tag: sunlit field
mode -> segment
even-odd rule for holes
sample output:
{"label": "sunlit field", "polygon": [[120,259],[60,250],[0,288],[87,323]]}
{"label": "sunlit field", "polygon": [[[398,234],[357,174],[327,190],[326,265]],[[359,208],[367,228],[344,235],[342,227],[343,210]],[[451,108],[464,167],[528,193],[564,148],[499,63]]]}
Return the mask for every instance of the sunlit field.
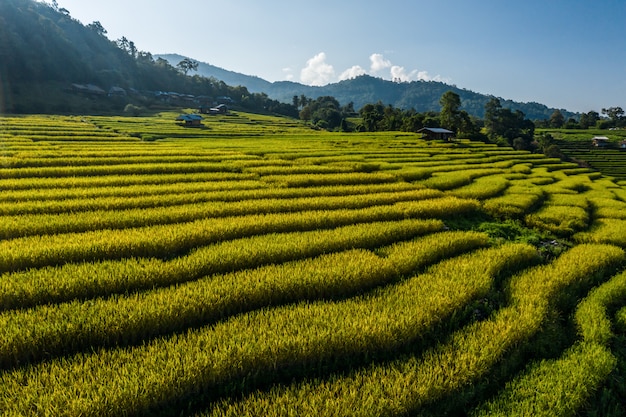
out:
{"label": "sunlit field", "polygon": [[0,374],[0,414],[8,416],[435,416],[447,415],[492,416],[626,416],[626,188],[615,178],[556,159],[480,142],[424,140],[411,133],[332,133],[314,130],[294,120],[243,113],[205,117],[203,128],[186,128],[175,124],[176,113],[164,113],[150,117],[38,116],[0,117]]}

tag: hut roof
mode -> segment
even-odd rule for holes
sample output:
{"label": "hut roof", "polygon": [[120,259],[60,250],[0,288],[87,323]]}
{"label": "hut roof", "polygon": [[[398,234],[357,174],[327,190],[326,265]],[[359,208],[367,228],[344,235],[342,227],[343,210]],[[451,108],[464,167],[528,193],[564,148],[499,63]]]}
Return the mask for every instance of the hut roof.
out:
{"label": "hut roof", "polygon": [[443,128],[437,128],[425,127],[419,130],[418,129],[418,133],[425,132],[437,133],[442,134],[453,134],[455,133],[451,131]]}

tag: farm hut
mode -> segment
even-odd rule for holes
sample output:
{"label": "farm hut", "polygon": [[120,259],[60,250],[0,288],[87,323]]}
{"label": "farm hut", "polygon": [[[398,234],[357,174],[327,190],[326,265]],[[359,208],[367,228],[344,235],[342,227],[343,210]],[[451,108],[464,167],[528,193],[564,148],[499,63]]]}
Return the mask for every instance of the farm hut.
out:
{"label": "farm hut", "polygon": [[229,112],[228,106],[224,104],[219,104],[219,105],[212,107],[210,107],[200,106],[199,111],[203,114],[210,114],[214,115],[219,114],[228,114]]}
{"label": "farm hut", "polygon": [[596,147],[606,147],[609,143],[609,138],[604,136],[596,136],[592,138],[592,145]]}
{"label": "farm hut", "polygon": [[203,118],[203,117],[197,114],[180,114],[176,119],[176,121],[180,123],[179,124],[184,126],[187,127],[198,127],[202,126],[201,120],[202,122]]}
{"label": "farm hut", "polygon": [[422,138],[430,140],[451,140],[454,136],[454,132],[443,128],[433,128],[425,127],[416,132],[422,134]]}
{"label": "farm hut", "polygon": [[228,106],[224,104],[220,104],[216,106],[211,108],[210,108],[209,112],[211,113],[209,114],[228,114]]}

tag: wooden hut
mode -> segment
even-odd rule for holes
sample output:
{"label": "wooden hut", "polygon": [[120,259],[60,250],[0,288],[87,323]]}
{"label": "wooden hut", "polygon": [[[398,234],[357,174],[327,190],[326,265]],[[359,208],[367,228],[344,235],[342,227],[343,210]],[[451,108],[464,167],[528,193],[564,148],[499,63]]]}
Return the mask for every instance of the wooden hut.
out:
{"label": "wooden hut", "polygon": [[592,138],[592,145],[596,147],[606,147],[609,143],[609,138],[604,136],[596,136]]}
{"label": "wooden hut", "polygon": [[176,119],[176,121],[180,123],[179,124],[184,126],[187,127],[201,127],[202,123],[203,117],[197,114],[180,114]]}
{"label": "wooden hut", "polygon": [[443,128],[435,128],[425,127],[416,132],[422,134],[422,138],[430,140],[451,140],[454,136],[454,132]]}

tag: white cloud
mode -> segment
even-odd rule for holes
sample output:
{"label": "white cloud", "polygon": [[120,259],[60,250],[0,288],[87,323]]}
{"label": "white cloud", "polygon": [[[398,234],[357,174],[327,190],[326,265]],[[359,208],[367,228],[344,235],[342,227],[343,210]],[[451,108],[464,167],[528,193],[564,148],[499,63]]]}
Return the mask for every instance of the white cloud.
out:
{"label": "white cloud", "polygon": [[370,56],[371,65],[370,69],[372,73],[375,73],[383,69],[388,68],[392,66],[391,62],[388,60],[384,59],[383,55],[375,53]]}
{"label": "white cloud", "polygon": [[409,72],[406,71],[404,67],[392,65],[390,72],[393,81],[406,82],[419,80],[422,81],[436,81],[440,82],[449,83],[451,79],[445,78],[439,75],[432,76],[426,71],[413,70]]}
{"label": "white cloud", "polygon": [[353,79],[361,75],[363,75],[367,73],[367,71],[358,65],[356,65],[342,72],[339,76],[339,81],[351,79]]}
{"label": "white cloud", "polygon": [[392,80],[396,81],[405,82],[411,81],[415,79],[418,74],[418,70],[414,70],[408,73],[406,72],[405,68],[400,66],[396,65],[392,66],[390,71]]}
{"label": "white cloud", "polygon": [[[407,82],[420,80],[425,81],[436,81],[449,83],[450,79],[439,75],[431,76],[426,70],[407,70],[404,66],[395,65],[381,54],[377,53],[371,54],[369,58],[371,65],[369,71],[359,65],[355,65],[342,72],[336,77],[335,71],[332,65],[326,62],[327,58],[325,52],[321,52],[308,60],[305,67],[301,70],[300,77],[301,82],[305,84],[319,86],[328,84],[337,80],[341,81],[358,77],[358,76],[367,74],[378,77],[377,73],[385,69],[389,69],[389,73],[388,77],[392,80],[398,82]],[[293,70],[290,68],[283,68],[286,80],[293,80]]]}
{"label": "white cloud", "polygon": [[312,58],[307,61],[306,67],[301,70],[300,78],[303,83],[310,85],[314,85],[318,86],[325,85],[332,81],[335,76],[334,68],[330,64],[326,63],[326,55],[324,52],[320,52]]}
{"label": "white cloud", "polygon": [[288,67],[284,68],[282,70],[284,74],[284,79],[290,81],[291,79],[292,81],[294,77],[292,68]]}
{"label": "white cloud", "polygon": [[417,80],[430,81],[435,81],[439,82],[450,83],[451,79],[440,76],[442,75],[430,76],[427,71],[420,71],[418,72],[417,73]]}

